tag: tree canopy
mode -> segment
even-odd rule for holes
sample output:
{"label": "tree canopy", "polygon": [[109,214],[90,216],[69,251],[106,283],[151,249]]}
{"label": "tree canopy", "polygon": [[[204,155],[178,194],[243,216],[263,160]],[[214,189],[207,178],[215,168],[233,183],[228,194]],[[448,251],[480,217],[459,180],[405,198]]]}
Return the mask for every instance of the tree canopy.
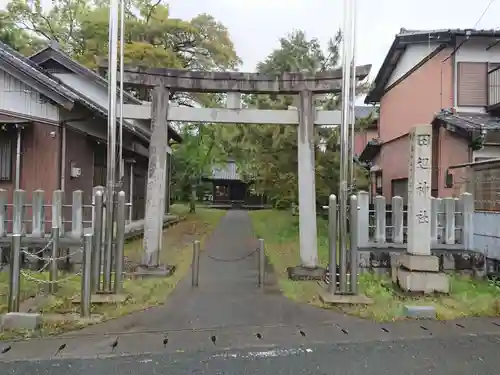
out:
{"label": "tree canopy", "polygon": [[[287,207],[297,202],[298,198],[297,150],[297,128],[278,125],[254,125],[252,126],[237,126],[231,137],[226,140],[226,147],[231,154],[239,153],[237,159],[243,162],[241,166],[249,177],[256,177],[257,190],[266,193],[275,206]],[[328,41],[325,50],[316,38],[309,39],[303,31],[297,30],[280,39],[280,47],[270,53],[266,59],[257,65],[257,71],[269,74],[304,71],[311,73],[333,69],[338,67],[341,34],[340,30]],[[338,131],[336,127],[316,127],[316,180],[317,202],[320,206],[327,204],[329,194],[337,192],[339,175]],[[293,96],[249,95],[246,99],[246,105],[261,108],[286,109],[294,104]],[[327,95],[316,99],[317,106],[327,109],[339,108],[340,95]],[[363,171],[357,170],[357,186],[366,184]],[[233,145],[238,145],[236,149]]]}

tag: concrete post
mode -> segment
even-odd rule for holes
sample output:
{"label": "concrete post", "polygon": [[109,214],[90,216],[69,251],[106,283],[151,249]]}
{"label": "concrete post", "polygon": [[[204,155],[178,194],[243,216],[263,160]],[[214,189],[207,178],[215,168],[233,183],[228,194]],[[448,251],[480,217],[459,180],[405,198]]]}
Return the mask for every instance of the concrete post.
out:
{"label": "concrete post", "polygon": [[301,265],[305,268],[316,268],[318,259],[317,252],[317,234],[316,211],[315,172],[314,121],[313,98],[313,93],[309,91],[302,91],[299,95],[299,102],[298,151],[298,173],[299,207],[299,236]]}
{"label": "concrete post", "polygon": [[145,216],[144,225],[144,250],[143,265],[149,267],[159,267],[159,254],[161,247],[161,237],[162,233],[165,199],[166,183],[166,159],[168,147],[167,141],[168,137],[168,127],[167,118],[169,103],[169,91],[167,87],[159,86],[154,89],[152,108],[152,134],[149,147],[149,158]]}
{"label": "concrete post", "polygon": [[462,235],[463,245],[465,250],[475,250],[474,245],[474,227],[473,223],[474,209],[474,199],[472,194],[468,193],[461,193],[462,206],[463,210],[462,212],[463,220],[463,231]]}
{"label": "concrete post", "polygon": [[439,211],[441,203],[441,199],[437,198],[431,197],[431,215],[430,219],[431,229],[431,244],[437,244],[438,242],[438,221]]}
{"label": "concrete post", "polygon": [[375,242],[382,244],[386,242],[386,200],[384,196],[377,196],[375,199]]}
{"label": "concrete post", "polygon": [[443,199],[444,205],[445,227],[444,231],[445,243],[451,245],[455,244],[455,199],[451,197],[447,197]]}
{"label": "concrete post", "polygon": [[83,235],[83,190],[75,190],[72,195],[72,236],[76,238],[81,238]]}
{"label": "concrete post", "polygon": [[37,190],[33,192],[32,205],[32,235],[35,237],[39,237],[43,235],[45,231],[45,225],[44,221],[45,217],[44,208],[44,190]]}
{"label": "concrete post", "polygon": [[404,239],[403,216],[403,198],[399,196],[394,196],[392,199],[392,242],[395,243],[402,244]]}

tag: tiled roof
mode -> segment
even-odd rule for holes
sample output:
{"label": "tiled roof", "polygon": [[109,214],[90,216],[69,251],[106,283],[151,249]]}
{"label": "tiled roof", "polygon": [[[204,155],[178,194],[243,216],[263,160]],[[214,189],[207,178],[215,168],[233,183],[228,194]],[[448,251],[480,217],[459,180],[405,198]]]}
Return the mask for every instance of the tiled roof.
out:
{"label": "tiled roof", "polygon": [[231,180],[235,181],[240,180],[242,179],[240,174],[239,174],[237,170],[237,166],[235,162],[230,161],[224,166],[216,166],[212,167],[212,174],[210,178],[212,179],[227,180]]}
{"label": "tiled roof", "polygon": [[408,45],[415,44],[427,44],[432,47],[428,55],[425,59],[441,49],[435,46],[439,45],[443,46],[450,45],[455,47],[456,37],[475,38],[491,38],[493,44],[496,39],[500,38],[500,30],[450,29],[418,30],[409,30],[401,28],[395,36],[394,40],[373,82],[373,85],[366,97],[365,103],[372,103],[379,102],[385,91],[388,82],[394,70],[398,64]]}
{"label": "tiled roof", "polygon": [[[78,76],[83,76],[88,79],[84,82],[69,74],[53,73],[57,77],[69,87],[78,97],[88,107],[106,117],[108,113],[108,105],[107,92],[104,94],[100,91],[93,88],[90,84],[98,84],[103,87],[108,88],[108,81],[102,77],[73,59],[62,51],[53,43],[30,57],[33,64],[37,63],[41,64],[50,58],[62,65]],[[128,119],[124,119],[124,127],[136,134],[149,141],[151,135],[151,131],[147,125],[143,124],[140,120]],[[126,92],[124,92],[124,103],[143,104],[142,102]],[[172,126],[169,126],[169,137],[178,142],[182,142],[182,138]],[[117,96],[120,92],[118,87]]]}
{"label": "tiled roof", "polygon": [[[54,99],[55,95],[68,101],[73,103],[77,99],[76,95],[63,85],[55,78],[45,71],[39,66],[21,54],[14,50],[4,43],[0,42],[0,60],[14,67],[32,79],[37,83],[43,85],[46,89],[51,91],[54,95],[46,95]],[[59,102],[62,106],[65,103]]]}
{"label": "tiled roof", "polygon": [[500,118],[486,114],[463,113],[461,112],[454,113],[448,110],[443,110],[436,116],[434,121],[441,121],[460,129],[467,131],[478,131],[482,130],[491,131],[500,131]]}

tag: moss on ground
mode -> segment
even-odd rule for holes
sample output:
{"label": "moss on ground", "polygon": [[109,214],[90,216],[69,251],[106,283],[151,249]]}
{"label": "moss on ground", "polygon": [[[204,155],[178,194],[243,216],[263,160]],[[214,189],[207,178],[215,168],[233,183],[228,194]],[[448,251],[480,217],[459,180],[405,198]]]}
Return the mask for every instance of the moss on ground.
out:
{"label": "moss on ground", "polygon": [[[500,297],[500,287],[496,284],[486,280],[474,280],[466,276],[450,275],[451,293],[445,296],[415,298],[403,297],[393,289],[389,276],[382,276],[369,273],[359,275],[359,291],[373,299],[373,305],[342,307],[342,311],[354,315],[379,321],[386,321],[402,319],[402,308],[404,304],[423,305],[434,305],[439,319],[451,319],[470,316],[492,316],[499,315],[498,304]],[[341,309],[337,307],[329,307],[320,301],[317,294],[318,286],[316,282],[310,281],[292,281],[288,279],[287,267],[294,266],[300,263],[299,252],[298,225],[298,218],[287,211],[267,210],[250,212],[255,234],[259,237],[265,239],[266,253],[276,272],[280,288],[285,296],[293,300],[314,305],[319,307]],[[319,265],[326,266],[328,262],[328,249],[327,224],[325,220],[318,218],[318,249]]]}
{"label": "moss on ground", "polygon": [[[192,241],[197,239],[203,242],[213,230],[223,215],[224,211],[199,207],[196,213],[190,214],[186,205],[177,204],[172,207],[172,213],[185,217],[182,221],[164,230],[163,239],[163,250],[161,256],[161,263],[175,265],[177,270],[171,277],[165,278],[133,279],[127,278],[124,282],[124,292],[129,297],[124,303],[96,305],[92,306],[92,313],[101,315],[105,320],[125,315],[129,313],[164,303],[179,281],[189,269],[192,255]],[[42,304],[36,308],[46,314],[56,313],[61,314],[78,313],[78,305],[73,304],[72,300],[80,295],[80,276],[69,276],[65,281],[60,283],[60,287],[56,295],[44,298]],[[51,323],[44,323],[40,332],[6,332],[0,333],[0,338],[24,337],[42,334],[47,335],[81,327],[89,323],[70,320]],[[139,263],[142,257],[142,238],[137,238],[127,242],[124,249],[127,265],[132,266]],[[39,283],[22,278],[21,285],[21,304],[40,293]],[[0,277],[0,314],[7,311],[8,282],[8,272],[1,272]],[[48,272],[28,272],[33,278],[48,280]],[[67,277],[61,274],[61,278]]]}

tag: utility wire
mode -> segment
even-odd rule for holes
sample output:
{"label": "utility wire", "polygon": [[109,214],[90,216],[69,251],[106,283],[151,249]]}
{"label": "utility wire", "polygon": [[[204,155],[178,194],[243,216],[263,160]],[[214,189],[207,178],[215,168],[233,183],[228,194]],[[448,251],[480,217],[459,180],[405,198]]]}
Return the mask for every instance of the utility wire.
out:
{"label": "utility wire", "polygon": [[475,24],[473,28],[473,29],[477,29],[476,28],[483,18],[490,8],[491,6],[495,1],[496,0],[490,0],[488,4]]}

